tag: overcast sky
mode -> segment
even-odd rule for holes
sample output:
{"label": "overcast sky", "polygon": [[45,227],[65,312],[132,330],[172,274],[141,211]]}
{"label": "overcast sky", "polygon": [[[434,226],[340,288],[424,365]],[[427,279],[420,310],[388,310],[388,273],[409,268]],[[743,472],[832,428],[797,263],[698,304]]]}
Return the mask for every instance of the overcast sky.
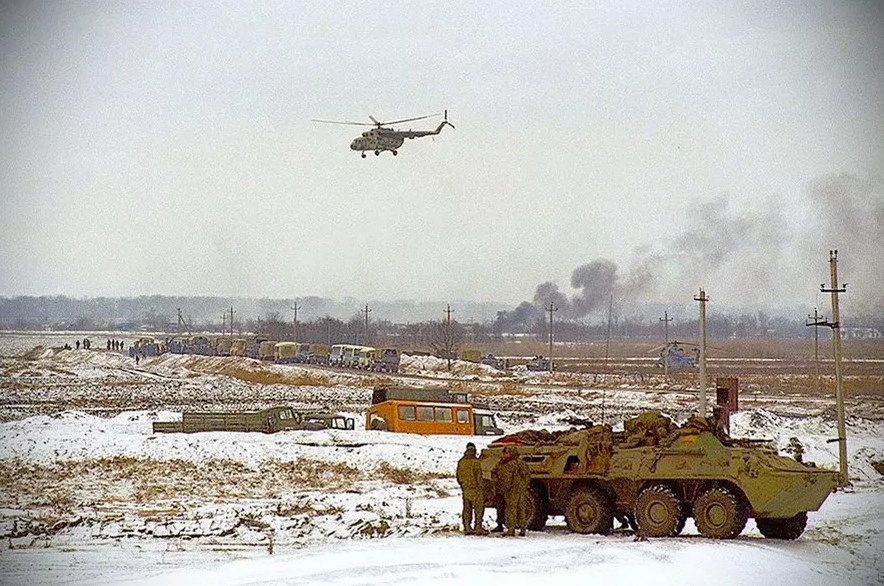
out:
{"label": "overcast sky", "polygon": [[[621,289],[634,282],[646,299],[685,301],[703,285],[714,302],[750,303],[773,299],[815,304],[820,283],[828,279],[828,249],[840,248],[841,273],[853,302],[884,309],[884,13],[881,2],[377,2],[8,2],[0,4],[0,295],[116,296],[166,294],[438,300],[467,299],[519,303],[548,280],[570,296],[572,270],[602,258],[615,263]],[[312,123],[310,119],[389,120],[439,112],[446,108],[456,129],[405,144],[396,158],[387,153],[362,159],[348,147],[361,128]],[[434,119],[404,125],[433,129]]]}

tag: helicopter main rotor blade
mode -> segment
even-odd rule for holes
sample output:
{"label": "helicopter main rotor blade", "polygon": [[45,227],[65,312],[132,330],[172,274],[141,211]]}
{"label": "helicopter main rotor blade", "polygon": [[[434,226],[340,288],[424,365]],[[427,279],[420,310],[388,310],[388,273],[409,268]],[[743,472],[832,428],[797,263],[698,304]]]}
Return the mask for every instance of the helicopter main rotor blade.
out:
{"label": "helicopter main rotor blade", "polygon": [[375,126],[375,124],[361,122],[343,121],[322,120],[318,119],[312,119],[311,121],[315,122],[324,123],[344,125],[367,126]]}
{"label": "helicopter main rotor blade", "polygon": [[380,124],[389,125],[398,124],[408,122],[421,120],[442,115],[439,113],[428,115],[417,117],[411,118],[392,121],[380,123]]}

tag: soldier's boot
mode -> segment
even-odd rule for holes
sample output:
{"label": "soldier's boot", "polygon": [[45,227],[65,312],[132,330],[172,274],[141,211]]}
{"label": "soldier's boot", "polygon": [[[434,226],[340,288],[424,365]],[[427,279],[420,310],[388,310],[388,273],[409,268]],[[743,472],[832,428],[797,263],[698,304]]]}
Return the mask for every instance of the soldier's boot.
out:
{"label": "soldier's boot", "polygon": [[465,527],[463,530],[463,534],[466,535],[470,535],[474,534],[474,533],[473,529],[469,527]]}
{"label": "soldier's boot", "polygon": [[519,536],[523,536],[522,537],[526,536],[526,529],[522,528],[519,532]]}
{"label": "soldier's boot", "polygon": [[510,537],[515,536],[515,533],[513,528],[509,528],[506,532],[503,533],[503,536],[508,536]]}
{"label": "soldier's boot", "polygon": [[492,533],[500,533],[504,531],[504,529],[503,525],[498,524],[493,528],[491,530]]}
{"label": "soldier's boot", "polygon": [[473,533],[480,536],[485,536],[489,535],[489,532],[483,528],[481,527],[476,528]]}

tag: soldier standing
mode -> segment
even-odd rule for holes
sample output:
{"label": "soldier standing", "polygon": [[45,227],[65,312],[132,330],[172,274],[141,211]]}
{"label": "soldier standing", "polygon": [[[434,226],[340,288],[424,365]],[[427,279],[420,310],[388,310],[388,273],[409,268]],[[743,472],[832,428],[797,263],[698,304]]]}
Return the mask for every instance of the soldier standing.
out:
{"label": "soldier standing", "polygon": [[501,460],[497,467],[498,491],[504,495],[507,524],[507,530],[503,535],[514,536],[517,528],[520,536],[525,536],[527,527],[528,491],[530,476],[527,464],[518,456],[514,447],[508,445],[503,452]]}
{"label": "soldier standing", "polygon": [[492,484],[494,492],[493,503],[496,510],[496,526],[490,531],[496,533],[504,531],[504,525],[506,521],[505,496],[501,489],[501,483],[499,478],[499,474],[501,466],[498,463],[492,471]]}
{"label": "soldier standing", "polygon": [[487,531],[483,528],[482,523],[484,512],[483,480],[480,462],[476,456],[476,446],[470,441],[466,446],[465,453],[458,462],[456,476],[463,493],[463,508],[462,512],[463,530],[465,535],[488,535]]}

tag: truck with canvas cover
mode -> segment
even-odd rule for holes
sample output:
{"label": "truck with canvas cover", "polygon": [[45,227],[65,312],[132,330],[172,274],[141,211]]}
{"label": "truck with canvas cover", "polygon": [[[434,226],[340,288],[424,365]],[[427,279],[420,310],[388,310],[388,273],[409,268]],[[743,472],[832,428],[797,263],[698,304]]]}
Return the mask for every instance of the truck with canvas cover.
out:
{"label": "truck with canvas cover", "polygon": [[608,424],[561,432],[525,431],[496,440],[480,454],[484,477],[487,483],[506,446],[513,446],[529,467],[531,478],[529,493],[529,529],[542,530],[549,515],[563,515],[569,529],[579,533],[610,533],[614,516],[627,520],[642,537],[665,537],[679,534],[690,516],[702,536],[726,540],[740,534],[750,516],[764,537],[795,540],[805,530],[808,512],[817,510],[839,483],[839,473],[785,457],[758,440],[730,439],[712,418],[692,417],[679,427],[660,413],[645,413],[624,422],[624,430],[615,432]]}
{"label": "truck with canvas cover", "polygon": [[328,364],[329,360],[329,348],[326,344],[312,343],[299,343],[295,358],[295,362],[306,364]]}
{"label": "truck with canvas cover", "polygon": [[329,428],[327,424],[321,421],[309,418],[309,414],[301,413],[289,407],[280,406],[253,412],[183,412],[181,421],[167,422],[153,422],[153,433],[187,433],[220,431],[273,433],[286,430],[305,430],[314,431]]}
{"label": "truck with canvas cover", "polygon": [[276,363],[294,363],[297,351],[297,344],[293,342],[277,342],[274,347],[274,358]]}
{"label": "truck with canvas cover", "polygon": [[399,371],[400,355],[398,349],[390,347],[376,349],[373,367],[373,370],[380,372],[396,373]]}
{"label": "truck with canvas cover", "polygon": [[269,340],[261,342],[259,346],[258,357],[261,360],[267,361],[270,360],[274,360],[275,356],[275,345],[279,342]]}

